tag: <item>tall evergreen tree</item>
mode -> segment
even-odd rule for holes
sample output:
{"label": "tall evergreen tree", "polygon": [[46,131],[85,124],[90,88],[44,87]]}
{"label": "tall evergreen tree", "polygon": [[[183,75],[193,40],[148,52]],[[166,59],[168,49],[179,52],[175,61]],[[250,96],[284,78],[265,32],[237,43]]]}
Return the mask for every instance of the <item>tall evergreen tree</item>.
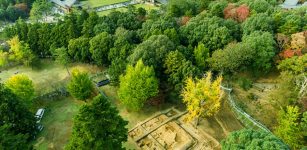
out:
{"label": "tall evergreen tree", "polygon": [[74,123],[72,136],[69,143],[66,148],[67,150],[71,150],[80,149],[87,150],[100,149],[113,150],[123,149],[122,146],[123,142],[127,141],[127,134],[128,130],[125,126],[129,123],[121,118],[123,117],[118,114],[118,110],[110,104],[109,100],[101,95],[100,96],[95,97],[91,103],[83,105],[80,109],[78,114],[74,119]]}

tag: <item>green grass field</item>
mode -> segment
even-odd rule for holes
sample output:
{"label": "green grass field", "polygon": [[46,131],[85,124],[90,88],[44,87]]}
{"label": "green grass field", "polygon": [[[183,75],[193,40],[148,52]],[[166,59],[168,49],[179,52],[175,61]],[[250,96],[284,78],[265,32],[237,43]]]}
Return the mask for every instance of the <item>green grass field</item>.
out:
{"label": "green grass field", "polygon": [[33,144],[34,144],[34,148],[39,150],[54,149],[63,149],[66,144],[68,143],[69,139],[70,136],[72,132],[73,120],[74,115],[77,114],[78,111],[80,107],[84,102],[75,100],[71,97],[67,97],[69,98],[61,98],[58,100],[52,101],[44,100],[40,101],[41,103],[36,107],[46,108],[46,110],[43,118],[41,122],[43,124],[44,128],[41,133],[39,133],[36,139]]}
{"label": "green grass field", "polygon": [[[121,8],[113,9],[100,12],[98,12],[98,15],[101,16],[107,15],[111,12],[114,11],[118,11],[123,12],[129,10],[125,7],[123,7]],[[152,10],[153,9],[158,9],[159,7],[151,5],[145,4],[138,4],[134,5],[136,7],[136,9],[141,7],[148,11]]]}
{"label": "green grass field", "polygon": [[[39,94],[46,93],[60,86],[62,86],[67,83],[67,80],[69,76],[67,71],[65,67],[61,65],[54,63],[54,61],[50,60],[46,59],[48,60],[42,60],[40,67],[37,69],[29,67],[19,66],[14,67],[7,70],[3,70],[0,74],[1,83],[2,82],[4,82],[13,75],[14,75],[14,73],[18,72],[18,74],[24,74],[28,76],[33,82],[35,87],[36,93]],[[70,65],[69,70],[72,70],[72,68],[77,68],[81,70],[85,70],[91,73],[94,73],[100,70],[100,69],[95,66],[90,65],[86,64],[74,64]]]}
{"label": "green grass field", "polygon": [[130,0],[88,0],[86,1],[82,1],[83,4],[90,7],[90,8],[94,8],[96,7],[108,5],[118,3],[129,1]]}

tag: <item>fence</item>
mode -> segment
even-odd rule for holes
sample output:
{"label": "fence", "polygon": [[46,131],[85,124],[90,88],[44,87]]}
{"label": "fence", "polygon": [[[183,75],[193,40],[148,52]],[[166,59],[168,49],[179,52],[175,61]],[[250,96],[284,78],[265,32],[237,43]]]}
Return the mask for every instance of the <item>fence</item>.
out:
{"label": "fence", "polygon": [[[238,107],[234,101],[234,100],[231,94],[232,90],[231,88],[227,88],[223,86],[220,87],[225,91],[227,91],[228,95],[228,101],[231,107],[237,115],[237,119],[241,121],[245,126],[251,126],[249,125],[255,126],[266,132],[270,132],[271,134],[271,131],[265,126],[253,118],[248,114],[245,112],[239,107]],[[245,122],[248,121],[252,123],[250,124]]]}

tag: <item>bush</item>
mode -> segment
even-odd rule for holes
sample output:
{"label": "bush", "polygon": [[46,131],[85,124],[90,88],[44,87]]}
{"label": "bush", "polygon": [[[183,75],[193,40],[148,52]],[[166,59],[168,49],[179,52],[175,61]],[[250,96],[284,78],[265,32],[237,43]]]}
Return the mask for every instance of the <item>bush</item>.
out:
{"label": "bush", "polygon": [[242,77],[240,77],[237,82],[241,88],[245,90],[246,91],[250,89],[251,87],[252,89],[253,84],[254,83],[250,80],[246,78]]}
{"label": "bush", "polygon": [[72,71],[72,77],[70,82],[67,87],[67,88],[70,94],[74,97],[80,100],[85,100],[89,98],[91,96],[92,92],[94,89],[92,82],[89,77],[87,73],[85,72],[81,72],[75,69],[75,70]]}

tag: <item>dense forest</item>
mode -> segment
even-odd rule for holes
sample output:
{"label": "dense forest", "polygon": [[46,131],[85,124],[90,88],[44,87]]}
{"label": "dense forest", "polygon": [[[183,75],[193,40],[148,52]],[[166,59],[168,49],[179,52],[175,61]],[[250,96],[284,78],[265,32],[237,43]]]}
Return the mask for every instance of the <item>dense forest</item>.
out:
{"label": "dense forest", "polygon": [[[4,30],[5,35],[10,39],[7,46],[2,46],[0,52],[0,67],[7,67],[17,64],[21,64],[26,66],[37,67],[41,58],[51,58],[66,66],[74,62],[90,63],[107,68],[112,84],[119,87],[118,94],[122,102],[132,111],[138,111],[147,103],[164,103],[153,97],[165,95],[165,101],[178,104],[184,99],[189,111],[189,105],[194,105],[188,101],[189,94],[188,85],[195,85],[196,89],[198,84],[214,80],[208,87],[213,87],[232,80],[232,76],[246,71],[256,78],[274,72],[280,73],[279,79],[282,86],[275,91],[273,98],[281,109],[277,127],[273,129],[275,136],[248,130],[234,133],[226,140],[222,142],[222,149],[231,149],[243,147],[256,148],[251,144],[257,144],[252,137],[269,140],[257,145],[263,149],[295,149],[299,149],[306,145],[307,129],[306,95],[307,49],[306,45],[307,29],[307,18],[306,7],[288,10],[278,7],[279,3],[275,0],[170,0],[167,5],[163,5],[159,10],[146,11],[145,9],[129,6],[127,12],[114,11],[105,16],[98,16],[96,12],[89,12],[85,10],[74,10],[56,23],[26,23],[23,19],[32,1],[25,1],[10,3],[6,1],[1,1],[0,8],[0,19],[15,20],[17,16],[22,18],[17,20],[15,25],[8,27]],[[106,102],[103,97],[97,96],[90,105],[82,107],[77,117],[72,139],[66,149],[74,149],[91,147],[95,149],[104,145],[109,149],[121,148],[121,143],[127,140],[127,131],[124,127],[127,123],[118,116],[117,111]],[[27,106],[20,103],[23,99],[16,96],[1,83],[0,88],[1,105],[0,113],[12,114],[9,116],[1,116],[0,138],[1,142],[0,148],[9,149],[13,147],[31,148],[28,143],[35,133],[33,128],[35,120],[28,113]],[[110,127],[114,135],[94,142],[89,139],[96,139],[95,134],[84,142],[80,137],[89,133],[77,131],[91,129],[82,118],[93,115],[90,120],[94,121],[96,116],[90,112],[101,109],[109,109],[110,116],[114,116],[116,130]],[[73,70],[71,85],[67,85],[69,92],[78,99],[85,100],[90,97],[92,88],[86,74]],[[236,139],[250,134],[245,142],[234,144]],[[83,89],[74,89],[82,79]],[[208,100],[213,99],[219,95],[210,95]],[[204,80],[199,79],[205,75],[210,78]],[[107,116],[103,112],[95,115]],[[219,109],[214,107],[212,114]],[[118,136],[111,142],[112,136]],[[97,131],[97,136],[104,134]],[[216,87],[211,92],[218,91]]]}

